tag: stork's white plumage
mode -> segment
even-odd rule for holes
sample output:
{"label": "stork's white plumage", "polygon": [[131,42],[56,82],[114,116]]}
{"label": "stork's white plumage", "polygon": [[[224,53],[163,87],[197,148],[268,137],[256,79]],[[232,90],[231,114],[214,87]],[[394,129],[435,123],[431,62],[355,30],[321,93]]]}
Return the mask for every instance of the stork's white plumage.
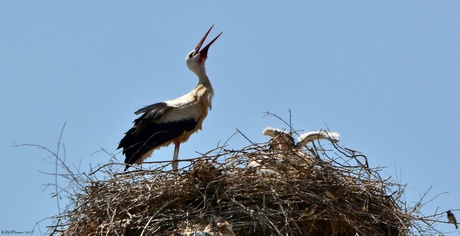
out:
{"label": "stork's white plumage", "polygon": [[310,131],[312,132],[307,132],[299,136],[297,140],[297,145],[298,147],[302,147],[306,145],[310,142],[318,140],[328,140],[335,143],[339,141],[340,134],[336,132],[316,131]]}
{"label": "stork's white plumage", "polygon": [[267,127],[267,128],[263,130],[263,135],[269,136],[271,137],[270,142],[269,144],[272,149],[277,150],[284,150],[291,149],[295,146],[294,140],[290,133],[285,130],[269,127]]}
{"label": "stork's white plumage", "polygon": [[210,43],[200,50],[200,49],[213,26],[211,27],[198,44],[196,48],[189,53],[186,58],[186,63],[189,69],[197,75],[199,80],[197,86],[190,92],[176,99],[157,103],[142,108],[134,113],[141,116],[133,121],[134,126],[126,132],[118,147],[123,149],[123,153],[126,157],[125,162],[126,165],[125,172],[131,164],[140,164],[151,155],[153,151],[161,147],[174,143],[175,146],[172,166],[174,170],[178,170],[178,156],[180,144],[187,141],[191,135],[202,128],[202,123],[211,107],[211,103],[214,93],[205,69],[205,62],[207,58],[207,53],[209,48],[222,33],[218,34]]}

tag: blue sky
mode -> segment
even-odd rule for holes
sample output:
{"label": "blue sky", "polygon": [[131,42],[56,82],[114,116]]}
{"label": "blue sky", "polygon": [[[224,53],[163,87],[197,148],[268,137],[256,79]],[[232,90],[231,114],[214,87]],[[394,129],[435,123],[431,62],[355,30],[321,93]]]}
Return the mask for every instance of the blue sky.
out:
{"label": "blue sky", "polygon": [[[61,143],[65,143],[66,161],[69,165],[81,166],[81,171],[109,162],[110,156],[98,151],[102,148],[117,155],[120,161],[125,160],[115,148],[135,117],[133,112],[144,105],[175,98],[191,90],[198,81],[185,65],[185,57],[195,46],[209,27],[216,24],[209,37],[225,31],[208,52],[207,71],[216,93],[212,109],[204,123],[202,130],[181,146],[180,158],[195,157],[225,141],[238,129],[256,143],[268,140],[261,133],[265,127],[287,128],[283,123],[273,117],[263,117],[266,110],[287,119],[291,110],[294,129],[306,131],[328,128],[341,134],[341,144],[364,153],[373,167],[386,167],[382,172],[407,185],[405,200],[412,205],[432,186],[426,200],[442,194],[421,209],[424,214],[459,208],[458,168],[460,164],[460,108],[460,81],[460,1],[386,1],[268,2],[246,1],[220,2],[173,1],[159,3],[151,1],[0,1],[0,76],[2,83],[0,96],[1,156],[3,164],[0,181],[0,230],[29,231],[41,220],[57,213],[56,199],[50,197],[54,189],[43,187],[55,181],[53,177],[40,172],[54,172],[53,159],[45,152],[36,148],[13,147],[25,143],[38,144],[55,150],[61,128],[66,124]],[[172,158],[173,146],[154,153],[150,160],[166,160]],[[233,149],[249,145],[243,137],[234,137],[229,144]],[[437,224],[436,228],[447,234],[457,234],[452,225]],[[45,232],[48,221],[44,221],[35,230]]]}

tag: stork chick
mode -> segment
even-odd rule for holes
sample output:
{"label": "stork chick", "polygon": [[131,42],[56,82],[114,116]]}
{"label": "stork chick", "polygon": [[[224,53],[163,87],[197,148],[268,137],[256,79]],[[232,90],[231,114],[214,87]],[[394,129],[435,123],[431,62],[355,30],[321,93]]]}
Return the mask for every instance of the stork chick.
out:
{"label": "stork chick", "polygon": [[172,143],[175,145],[173,160],[172,164],[173,170],[177,171],[178,167],[178,156],[180,144],[187,141],[191,135],[202,128],[202,123],[212,106],[211,103],[214,93],[213,89],[205,69],[205,64],[209,47],[213,44],[222,33],[218,34],[212,41],[200,50],[200,49],[213,26],[211,27],[197,45],[186,57],[186,65],[198,78],[198,85],[190,92],[176,99],[157,103],[147,106],[136,111],[135,114],[141,116],[134,120],[134,126],[126,132],[124,137],[121,140],[118,147],[123,149],[122,153],[126,156],[125,163],[125,172],[131,164],[140,164],[147,158],[151,156],[152,152],[160,147],[167,146]]}
{"label": "stork chick", "polygon": [[319,140],[328,140],[334,143],[338,142],[340,137],[340,134],[336,132],[316,131],[310,131],[312,132],[307,132],[299,136],[297,140],[297,146],[301,148],[308,144],[308,143]]}
{"label": "stork chick", "polygon": [[269,142],[270,148],[273,150],[291,150],[294,146],[294,140],[290,133],[284,130],[270,127],[267,127],[267,128],[263,130],[263,135],[270,136],[271,138]]}

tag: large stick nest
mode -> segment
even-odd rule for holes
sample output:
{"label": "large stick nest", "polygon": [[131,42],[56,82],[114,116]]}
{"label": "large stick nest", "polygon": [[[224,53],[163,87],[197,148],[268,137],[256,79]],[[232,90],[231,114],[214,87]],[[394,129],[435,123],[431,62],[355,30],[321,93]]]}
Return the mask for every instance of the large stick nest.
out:
{"label": "large stick nest", "polygon": [[[169,170],[169,163],[159,163],[129,172],[120,172],[121,165],[113,163],[101,167],[91,175],[71,176],[82,188],[69,197],[71,202],[66,211],[57,216],[52,234],[60,232],[64,235],[407,235],[412,222],[410,214],[403,208],[399,199],[403,193],[403,186],[389,179],[382,179],[379,174],[380,169],[369,168],[366,156],[328,141],[319,142],[315,141],[307,147],[285,146],[275,145],[271,142],[257,144],[253,143],[239,150],[232,150],[221,147],[190,161],[191,165],[181,168],[178,173]],[[102,180],[96,180],[95,175],[104,176]]]}

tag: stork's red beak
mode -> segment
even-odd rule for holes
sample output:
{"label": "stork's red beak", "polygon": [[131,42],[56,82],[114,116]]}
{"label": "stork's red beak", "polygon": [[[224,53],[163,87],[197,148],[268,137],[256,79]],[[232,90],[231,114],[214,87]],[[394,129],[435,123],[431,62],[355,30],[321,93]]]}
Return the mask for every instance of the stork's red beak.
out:
{"label": "stork's red beak", "polygon": [[200,53],[200,60],[206,59],[207,57],[207,53],[209,48],[219,37],[223,32],[222,32],[215,37],[211,42],[207,44],[204,48],[199,51],[204,42],[214,25],[213,24],[210,28],[198,44],[196,48],[195,47],[195,51]]}

